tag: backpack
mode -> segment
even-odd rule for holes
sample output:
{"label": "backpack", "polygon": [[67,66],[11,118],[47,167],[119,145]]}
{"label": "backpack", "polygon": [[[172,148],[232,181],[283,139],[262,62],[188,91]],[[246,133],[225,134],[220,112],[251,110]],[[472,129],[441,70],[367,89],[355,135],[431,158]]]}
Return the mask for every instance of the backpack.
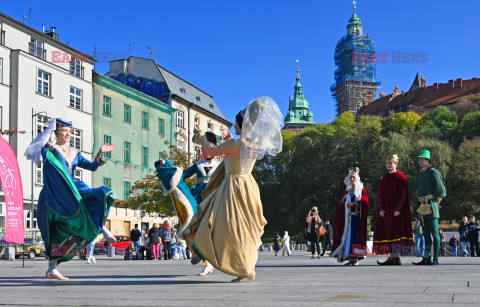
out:
{"label": "backpack", "polygon": [[140,231],[137,229],[133,229],[130,234],[130,237],[131,241],[138,241],[140,237]]}

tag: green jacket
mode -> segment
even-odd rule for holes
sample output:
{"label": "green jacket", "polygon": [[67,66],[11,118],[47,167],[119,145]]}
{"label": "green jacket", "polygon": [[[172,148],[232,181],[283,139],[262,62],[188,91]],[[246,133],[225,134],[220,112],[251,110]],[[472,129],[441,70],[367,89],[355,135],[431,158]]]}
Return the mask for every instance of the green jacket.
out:
{"label": "green jacket", "polygon": [[[428,201],[432,208],[433,218],[439,218],[439,210],[438,205],[437,198],[444,198],[446,195],[446,190],[441,173],[437,169],[431,168],[423,172],[419,173],[416,177],[417,181],[417,196],[420,197],[429,195],[433,195],[434,197]],[[418,207],[420,204],[418,202]]]}
{"label": "green jacket", "polygon": [[415,223],[414,228],[414,234],[418,236],[422,236],[424,235],[422,226],[419,224]]}

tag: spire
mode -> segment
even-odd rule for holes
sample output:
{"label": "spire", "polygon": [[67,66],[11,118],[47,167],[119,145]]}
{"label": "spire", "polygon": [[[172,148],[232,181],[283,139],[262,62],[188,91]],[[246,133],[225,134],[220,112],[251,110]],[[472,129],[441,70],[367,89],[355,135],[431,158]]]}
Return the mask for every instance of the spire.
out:
{"label": "spire", "polygon": [[298,59],[296,60],[297,64],[297,78],[296,76],[297,83],[300,79],[299,72],[300,72],[299,67],[299,60]]}
{"label": "spire", "polygon": [[285,119],[286,129],[300,129],[308,125],[314,124],[313,119],[313,114],[309,111],[308,107],[308,103],[307,99],[303,93],[299,74],[300,70],[299,65],[299,61],[300,60],[296,59],[297,67],[296,83],[294,87],[294,95],[289,98],[289,110]]}
{"label": "spire", "polygon": [[419,74],[418,67],[417,68],[417,73],[411,87],[410,87],[409,91],[415,90],[416,89],[422,87],[422,83],[421,78]]}
{"label": "spire", "polygon": [[298,59],[296,60],[297,64],[297,72],[296,81],[297,81],[295,86],[294,87],[295,91],[294,93],[294,97],[301,99],[304,99],[302,90],[302,86],[300,82],[300,78],[299,73],[300,72],[299,65],[299,61]]}
{"label": "spire", "polygon": [[359,18],[356,14],[356,1],[353,1],[353,14],[348,23],[347,28],[347,33],[349,34],[362,35],[362,32],[363,26]]}

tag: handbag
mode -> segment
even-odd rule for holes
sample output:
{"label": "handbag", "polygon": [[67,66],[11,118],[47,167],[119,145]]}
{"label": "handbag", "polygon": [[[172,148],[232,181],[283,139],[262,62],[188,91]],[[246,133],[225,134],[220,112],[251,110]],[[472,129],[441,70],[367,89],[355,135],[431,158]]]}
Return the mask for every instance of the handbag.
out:
{"label": "handbag", "polygon": [[315,230],[316,235],[319,237],[324,236],[326,232],[326,231],[323,225],[322,224],[319,228],[318,225]]}

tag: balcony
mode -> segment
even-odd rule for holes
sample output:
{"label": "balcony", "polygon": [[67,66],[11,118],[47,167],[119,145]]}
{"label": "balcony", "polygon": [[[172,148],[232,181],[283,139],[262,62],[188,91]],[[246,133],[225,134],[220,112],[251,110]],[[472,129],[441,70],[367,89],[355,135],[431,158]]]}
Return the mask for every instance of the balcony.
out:
{"label": "balcony", "polygon": [[46,50],[42,47],[34,42],[30,42],[29,45],[29,53],[41,59],[46,60]]}

